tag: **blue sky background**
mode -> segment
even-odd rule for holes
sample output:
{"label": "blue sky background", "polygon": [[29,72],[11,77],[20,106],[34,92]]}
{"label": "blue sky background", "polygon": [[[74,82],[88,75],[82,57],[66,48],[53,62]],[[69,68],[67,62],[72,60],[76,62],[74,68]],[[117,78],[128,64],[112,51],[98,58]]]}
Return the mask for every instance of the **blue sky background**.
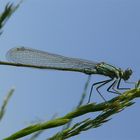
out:
{"label": "blue sky background", "polygon": [[[129,67],[133,69],[133,74],[130,81],[136,81],[139,79],[140,69],[139,63],[140,53],[140,0],[56,0],[25,0],[25,1],[14,15],[13,15],[4,28],[4,32],[0,38],[0,60],[5,60],[5,54],[10,48],[18,46],[24,46],[34,48],[67,56],[87,59],[99,62],[104,61],[124,69]],[[4,97],[11,87],[15,87],[15,92],[8,105],[7,111],[0,128],[0,139],[1,139],[34,122],[41,120],[48,120],[56,113],[60,116],[62,116],[71,110],[75,106],[76,106],[82,93],[84,84],[87,78],[87,75],[80,73],[55,71],[39,70],[24,68],[20,68],[4,66],[0,66],[0,102],[2,103]],[[135,100],[136,104],[113,117],[113,119],[99,128],[90,130],[70,139],[71,140],[79,139],[80,140],[91,139],[100,140],[116,140],[120,139],[135,140],[140,140],[139,132],[140,128],[139,122],[140,114],[140,100]],[[48,130],[38,139],[44,139],[52,135],[58,129],[54,129]],[[94,82],[106,79],[106,77],[96,75],[92,75],[91,85]],[[97,102],[102,101],[99,96],[94,90],[94,97],[92,97],[92,101]],[[2,0],[0,6],[0,10],[2,10],[8,1],[6,0]],[[113,97],[114,95],[105,92],[103,88],[103,95],[107,98]],[[92,114],[89,116],[93,117],[96,115]]]}

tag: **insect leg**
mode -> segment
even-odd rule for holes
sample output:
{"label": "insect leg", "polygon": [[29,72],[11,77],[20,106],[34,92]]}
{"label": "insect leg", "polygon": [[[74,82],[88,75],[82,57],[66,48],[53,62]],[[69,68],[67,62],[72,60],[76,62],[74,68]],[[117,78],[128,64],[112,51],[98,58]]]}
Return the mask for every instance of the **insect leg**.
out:
{"label": "insect leg", "polygon": [[[118,90],[115,89],[115,86],[118,85],[118,80],[116,79],[108,88],[107,91],[115,94],[119,94],[120,95],[121,94]],[[111,90],[111,89],[113,89]],[[113,91],[112,91],[113,90]]]}
{"label": "insect leg", "polygon": [[103,97],[99,91],[99,87],[100,88],[104,85],[108,83],[113,80],[112,78],[107,80],[102,81],[92,84],[89,97],[88,102],[89,104],[91,96],[92,95],[93,87],[96,85],[100,84],[96,89],[97,91],[104,101],[106,101],[104,97]]}
{"label": "insect leg", "polygon": [[127,90],[131,88],[121,88],[120,85],[122,79],[121,78],[118,80],[117,89],[120,90]]}

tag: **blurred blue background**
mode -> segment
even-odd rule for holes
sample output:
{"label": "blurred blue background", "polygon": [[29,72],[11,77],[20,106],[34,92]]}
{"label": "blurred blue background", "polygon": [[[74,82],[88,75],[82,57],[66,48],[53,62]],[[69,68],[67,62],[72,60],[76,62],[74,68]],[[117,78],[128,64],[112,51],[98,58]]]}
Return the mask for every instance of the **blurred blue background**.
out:
{"label": "blurred blue background", "polygon": [[[5,30],[0,38],[0,60],[5,60],[5,55],[8,50],[13,47],[22,46],[29,47],[67,56],[87,59],[99,62],[104,61],[124,69],[129,67],[133,69],[133,74],[130,81],[136,81],[139,79],[140,69],[139,63],[140,43],[140,0],[131,1],[133,0],[52,0],[25,0],[19,9],[15,13],[7,23],[3,30]],[[1,139],[34,122],[49,120],[56,112],[58,116],[62,116],[68,112],[76,106],[81,96],[82,91],[87,78],[87,75],[80,73],[54,71],[40,70],[25,68],[20,68],[5,66],[0,66],[0,102],[2,103],[4,97],[11,87],[15,87],[15,92],[8,105],[7,111],[0,127],[0,139]],[[112,120],[97,129],[92,129],[77,136],[69,139],[72,140],[78,139],[80,140],[91,139],[100,140],[116,140],[120,139],[135,140],[140,140],[139,132],[140,128],[139,122],[140,114],[140,100],[135,100],[136,104],[120,113],[114,116]],[[53,129],[51,130],[46,130],[39,139],[42,140],[52,135],[59,130]],[[106,79],[108,78],[97,75],[93,75],[88,91],[89,92],[91,83]],[[94,91],[94,96],[91,100],[95,102],[99,102],[102,101],[101,97]],[[112,98],[114,95],[107,93],[104,88],[102,91],[105,98]],[[0,10],[2,11],[5,5],[9,0],[0,1]],[[90,114],[90,118],[95,116],[94,114]],[[14,0],[10,2],[18,3]],[[132,85],[124,85],[128,87]],[[88,114],[85,118],[89,116]]]}

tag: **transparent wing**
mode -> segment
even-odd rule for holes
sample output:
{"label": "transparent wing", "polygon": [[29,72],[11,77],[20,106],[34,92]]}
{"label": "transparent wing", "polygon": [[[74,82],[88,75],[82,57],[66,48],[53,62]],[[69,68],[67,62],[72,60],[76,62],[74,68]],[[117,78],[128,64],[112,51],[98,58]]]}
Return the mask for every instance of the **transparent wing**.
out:
{"label": "transparent wing", "polygon": [[7,60],[10,62],[18,63],[22,64],[26,64],[39,66],[59,68],[76,69],[82,70],[85,69],[89,69],[93,70],[97,64],[98,63],[86,60],[75,58],[71,58],[59,55],[46,52],[29,48],[21,47],[19,48],[13,48],[8,51],[6,55]]}

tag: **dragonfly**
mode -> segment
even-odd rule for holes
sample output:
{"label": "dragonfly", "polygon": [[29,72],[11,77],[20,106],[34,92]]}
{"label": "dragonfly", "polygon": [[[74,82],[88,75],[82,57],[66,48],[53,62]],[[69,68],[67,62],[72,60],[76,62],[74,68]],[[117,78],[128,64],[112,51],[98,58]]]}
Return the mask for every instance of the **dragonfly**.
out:
{"label": "dragonfly", "polygon": [[96,62],[88,60],[76,58],[72,58],[60,55],[47,52],[30,48],[24,47],[16,47],[11,49],[7,52],[6,57],[9,62],[3,62],[3,65],[9,65],[13,66],[26,67],[42,69],[55,70],[67,71],[78,72],[84,73],[88,75],[96,74],[101,75],[108,77],[110,78],[108,79],[103,81],[97,82],[92,84],[88,101],[89,104],[92,93],[93,88],[96,84],[97,87],[96,88],[97,91],[103,99],[105,102],[106,100],[102,95],[99,90],[100,88],[108,83],[111,83],[109,87],[107,89],[108,92],[116,93],[117,94],[122,94],[118,91],[121,90],[125,90],[129,88],[120,88],[121,79],[122,80],[126,82],[129,79],[132,74],[132,70],[129,68],[128,68],[125,70],[123,70],[107,63],[103,62]]}

